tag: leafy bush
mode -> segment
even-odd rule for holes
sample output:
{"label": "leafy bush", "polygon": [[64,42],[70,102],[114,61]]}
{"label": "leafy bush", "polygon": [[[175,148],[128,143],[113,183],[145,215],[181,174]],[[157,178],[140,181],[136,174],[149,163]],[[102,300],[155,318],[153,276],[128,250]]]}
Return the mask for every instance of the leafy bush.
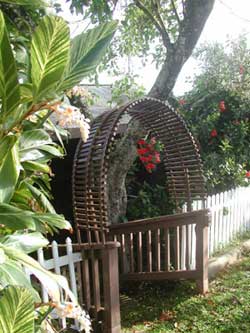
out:
{"label": "leafy bush", "polygon": [[200,147],[204,166],[206,179],[209,192],[223,191],[239,185],[248,185],[249,181],[250,157],[249,145],[250,141],[250,74],[248,70],[250,61],[250,54],[245,38],[241,37],[237,42],[233,41],[229,42],[227,48],[219,44],[209,44],[204,46],[197,52],[196,56],[201,62],[201,70],[200,74],[196,75],[193,82],[193,89],[180,99],[178,106],[179,110],[187,121]]}
{"label": "leafy bush", "polygon": [[[63,147],[53,142],[51,134],[55,135],[62,144],[60,133],[63,131],[49,120],[51,113],[55,111],[67,121],[72,120],[74,111],[69,105],[64,105],[64,93],[79,83],[85,75],[94,70],[101,59],[114,33],[116,26],[116,22],[109,22],[77,36],[70,41],[68,25],[63,19],[55,16],[44,16],[32,35],[27,49],[21,54],[13,51],[8,29],[3,14],[0,10],[0,154],[0,234],[0,287],[4,290],[0,302],[0,326],[5,333],[7,325],[12,325],[9,318],[6,322],[3,302],[14,313],[19,310],[18,298],[25,300],[39,301],[39,296],[32,287],[24,272],[24,267],[37,277],[45,287],[59,314],[71,313],[70,308],[76,312],[76,299],[70,290],[64,277],[53,274],[42,268],[29,254],[48,244],[47,239],[43,236],[61,229],[71,229],[70,224],[62,216],[57,214],[50,202],[50,182],[51,172],[49,164],[53,157],[63,157]],[[21,305],[23,312],[16,319],[20,318],[19,323],[15,322],[15,327],[23,327],[12,332],[34,332],[33,326],[34,310],[30,321],[24,322],[26,305],[28,313],[34,304]],[[61,289],[65,291],[72,303],[68,304],[61,304]],[[30,5],[30,1],[24,0],[18,0],[19,4]],[[79,318],[86,319],[78,309]],[[4,0],[4,2],[16,3],[11,0]],[[36,0],[33,4],[38,4],[42,1]],[[6,290],[8,285],[13,285],[10,289]],[[17,286],[26,287],[21,289]],[[28,292],[31,296],[27,297]],[[11,292],[12,296],[8,297]]]}

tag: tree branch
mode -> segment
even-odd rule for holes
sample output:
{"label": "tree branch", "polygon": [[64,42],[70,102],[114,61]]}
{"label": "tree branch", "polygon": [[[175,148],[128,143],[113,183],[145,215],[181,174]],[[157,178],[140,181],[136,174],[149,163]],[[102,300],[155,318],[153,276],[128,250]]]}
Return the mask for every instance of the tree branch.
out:
{"label": "tree branch", "polygon": [[159,23],[147,8],[142,4],[140,0],[135,0],[135,2],[136,6],[142,10],[150,19],[155,26],[159,32],[162,38],[164,46],[168,49],[172,48],[172,44],[170,40],[170,38],[166,30],[162,20],[158,11],[158,9],[156,12],[158,20],[159,18],[160,23]]}
{"label": "tree branch", "polygon": [[177,21],[180,27],[181,24],[181,21],[178,14],[174,1],[175,0],[171,0],[171,4],[175,15]]}

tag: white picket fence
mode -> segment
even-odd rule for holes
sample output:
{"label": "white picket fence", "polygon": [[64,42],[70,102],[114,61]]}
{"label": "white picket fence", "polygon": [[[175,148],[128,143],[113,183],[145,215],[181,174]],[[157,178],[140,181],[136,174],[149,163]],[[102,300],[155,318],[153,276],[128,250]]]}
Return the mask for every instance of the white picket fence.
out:
{"label": "white picket fence", "polygon": [[[206,201],[206,208],[209,208],[211,212],[211,223],[209,227],[209,257],[213,256],[215,252],[219,250],[228,244],[240,234],[250,230],[250,187],[239,187],[239,188],[209,196]],[[80,266],[82,259],[81,252],[73,252],[71,239],[67,237],[65,249],[65,254],[61,256],[58,250],[59,246],[54,240],[52,243],[52,249],[51,258],[46,260],[42,248],[38,252],[38,260],[42,266],[58,274],[62,274],[69,278],[70,286],[76,297],[80,297],[80,302],[82,299],[82,286],[76,283],[78,273],[80,276]],[[190,225],[188,229],[182,228],[181,237],[181,269],[185,269],[185,252],[188,247],[189,255],[189,263],[191,268],[195,267],[196,238],[195,225]],[[197,210],[202,209],[202,204],[200,200],[193,203],[193,210]],[[44,302],[48,302],[48,296],[44,287],[42,290],[42,297]],[[186,232],[189,232],[189,243],[186,248]],[[67,325],[64,319],[61,326],[65,327]]]}
{"label": "white picket fence", "polygon": [[[211,223],[209,229],[209,257],[213,256],[214,253],[228,244],[240,234],[242,234],[248,230],[250,230],[250,187],[240,187],[228,191],[209,196],[206,201],[206,208],[209,208],[211,212]],[[194,202],[193,209],[196,210],[201,208],[201,202]]]}
{"label": "white picket fence", "polygon": [[[64,275],[67,279],[69,283],[70,288],[78,301],[82,304],[82,287],[81,282],[77,277],[77,275],[80,276],[80,271],[81,269],[80,264],[82,260],[82,254],[79,252],[73,252],[72,241],[69,237],[66,240],[64,248],[65,252],[63,255],[60,255],[59,250],[60,245],[54,240],[51,244],[51,251],[49,259],[45,259],[44,252],[43,248],[37,251],[37,259],[40,264],[45,268],[55,273],[60,275]],[[45,286],[41,283],[41,297],[43,302],[46,303],[50,300]],[[67,326],[67,319],[63,318],[64,319],[60,319],[60,327],[64,330]],[[74,320],[74,325],[71,327],[78,331],[79,325],[77,321],[78,320]],[[27,269],[26,271],[27,277],[30,278],[32,274]],[[57,318],[55,314],[54,313],[54,318]]]}

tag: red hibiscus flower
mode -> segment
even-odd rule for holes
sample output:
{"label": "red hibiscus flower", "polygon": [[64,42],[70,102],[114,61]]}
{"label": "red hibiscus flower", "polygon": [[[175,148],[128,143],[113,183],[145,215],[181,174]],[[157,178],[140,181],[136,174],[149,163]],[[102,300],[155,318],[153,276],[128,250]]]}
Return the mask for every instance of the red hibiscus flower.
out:
{"label": "red hibiscus flower", "polygon": [[180,99],[179,102],[179,104],[183,106],[184,104],[185,106],[186,102],[184,99]]}
{"label": "red hibiscus flower", "polygon": [[156,166],[152,163],[148,163],[147,165],[146,163],[146,167],[147,171],[151,172],[151,169],[152,171],[155,167]]}
{"label": "red hibiscus flower", "polygon": [[226,111],[225,102],[224,101],[220,101],[219,106],[220,112],[222,112],[222,113]]}
{"label": "red hibiscus flower", "polygon": [[144,139],[140,139],[137,143],[140,145],[145,145],[146,143],[146,141]]}
{"label": "red hibiscus flower", "polygon": [[143,155],[147,153],[148,151],[148,149],[146,148],[139,148],[141,149],[137,149],[137,153],[140,155]]}
{"label": "red hibiscus flower", "polygon": [[245,177],[246,176],[248,178],[250,178],[250,171],[246,171]]}
{"label": "red hibiscus flower", "polygon": [[217,137],[218,134],[216,129],[213,129],[210,134],[211,137]]}

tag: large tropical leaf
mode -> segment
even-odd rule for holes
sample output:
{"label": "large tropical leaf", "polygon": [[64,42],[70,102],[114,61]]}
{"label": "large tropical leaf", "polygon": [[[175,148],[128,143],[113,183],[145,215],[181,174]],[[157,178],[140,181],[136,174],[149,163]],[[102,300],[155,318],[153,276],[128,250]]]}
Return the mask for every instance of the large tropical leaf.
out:
{"label": "large tropical leaf", "polygon": [[31,253],[39,249],[40,248],[45,247],[49,243],[48,241],[41,233],[37,232],[34,232],[26,234],[16,233],[12,235],[5,236],[0,238],[0,242],[5,245],[13,247],[23,252],[27,253]]}
{"label": "large tropical leaf", "polygon": [[27,170],[35,172],[51,173],[51,169],[47,164],[39,163],[35,161],[25,161],[27,162],[23,162],[22,165],[25,170]]}
{"label": "large tropical leaf", "polygon": [[1,103],[0,122],[5,122],[6,117],[9,116],[11,117],[12,112],[18,107],[20,100],[20,92],[17,73],[16,65],[9,39],[6,28],[3,14],[0,10],[0,93]]}
{"label": "large tropical leaf", "polygon": [[9,286],[4,289],[1,294],[0,303],[0,332],[5,333],[34,333],[34,311],[33,298],[30,292],[26,289],[22,287],[13,286]]}
{"label": "large tropical leaf", "polygon": [[44,209],[44,212],[54,213],[55,214],[56,212],[52,205],[48,199],[41,190],[32,185],[28,182],[24,182],[24,183],[29,190],[31,194],[36,200],[39,203],[40,207]]}
{"label": "large tropical leaf", "polygon": [[65,90],[69,89],[76,85],[87,75],[94,71],[94,70],[101,60],[104,55],[109,44],[114,34],[117,24],[116,20],[111,22],[105,23],[93,29],[79,35],[75,37],[72,41],[70,49],[70,60],[64,74],[63,80],[61,84],[59,84],[60,89]]}
{"label": "large tropical leaf", "polygon": [[62,276],[52,273],[43,268],[37,261],[23,252],[9,246],[5,246],[4,244],[0,243],[0,248],[4,251],[6,256],[10,259],[20,264],[29,270],[31,274],[34,274],[40,281],[43,285],[47,291],[52,300],[56,302],[61,302],[61,293],[60,289],[61,287],[68,296],[75,302],[75,298],[72,292],[70,291],[67,280]]}
{"label": "large tropical leaf", "polygon": [[21,162],[38,160],[47,156],[52,157],[50,156],[55,156],[59,157],[63,156],[62,152],[58,148],[58,146],[54,144],[49,135],[44,130],[40,129],[25,131],[20,138],[19,144],[19,148],[20,160]]}
{"label": "large tropical leaf", "polygon": [[1,165],[5,158],[7,153],[10,151],[16,142],[17,141],[17,137],[13,135],[8,135],[10,136],[5,136],[4,138],[0,140],[0,165]]}
{"label": "large tropical leaf", "polygon": [[[3,288],[9,285],[23,286],[24,287],[30,290],[34,299],[34,300],[39,302],[40,298],[39,294],[38,294],[32,286],[29,279],[28,278],[21,265],[21,264],[17,263],[17,262],[10,259],[5,255],[6,259],[5,262],[1,263],[0,268],[0,284]],[[4,252],[2,249],[0,250]]]}
{"label": "large tropical leaf", "polygon": [[0,204],[0,218],[1,224],[5,225],[8,228],[12,230],[17,230],[28,229],[32,231],[36,230],[44,233],[49,232],[53,233],[59,229],[67,229],[71,230],[71,226],[69,222],[65,220],[62,215],[47,213],[46,214],[40,213],[35,213],[31,211],[20,209],[11,205],[5,204]]}
{"label": "large tropical leaf", "polygon": [[14,145],[8,152],[1,166],[0,171],[0,202],[3,203],[8,203],[11,199],[14,193],[17,182],[19,176],[20,170],[19,156],[18,154],[17,145]]}
{"label": "large tropical leaf", "polygon": [[70,40],[69,35],[69,29],[65,21],[61,17],[45,16],[41,21],[33,35],[31,47],[31,75],[33,86],[34,102],[37,102],[51,95],[51,92],[54,93],[54,89],[60,80],[63,74],[67,61],[68,61]]}
{"label": "large tropical leaf", "polygon": [[33,217],[34,213],[30,211],[28,211],[22,210],[11,205],[0,203],[0,220],[3,225],[12,230],[21,230],[23,229],[36,230],[36,222]]}

